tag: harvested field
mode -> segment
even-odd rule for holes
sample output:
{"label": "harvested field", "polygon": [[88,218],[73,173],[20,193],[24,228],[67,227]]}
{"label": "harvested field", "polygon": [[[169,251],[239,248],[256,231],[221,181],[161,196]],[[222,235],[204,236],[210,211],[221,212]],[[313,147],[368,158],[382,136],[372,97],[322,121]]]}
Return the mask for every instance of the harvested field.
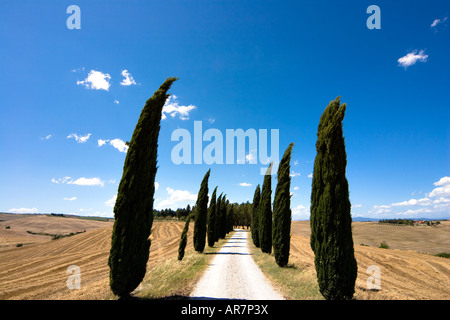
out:
{"label": "harvested field", "polygon": [[[109,268],[107,264],[113,222],[100,221],[37,215],[0,214],[0,300],[9,299],[93,299],[115,299],[109,288]],[[354,241],[358,270],[355,299],[450,299],[450,260],[424,253],[450,252],[449,239],[450,222],[446,221],[437,227],[413,227],[380,225],[363,222],[353,224]],[[150,277],[152,266],[177,255],[178,244],[184,222],[168,222],[154,221],[151,235],[152,243],[147,269]],[[292,225],[291,250],[290,261],[299,272],[305,272],[311,279],[315,280],[314,256],[309,245],[309,221],[295,221]],[[381,290],[376,291],[368,290],[366,282],[369,276],[366,269],[371,265],[377,265],[381,272]],[[69,276],[66,269],[71,265],[77,265],[81,272],[81,290],[68,290],[66,283]],[[27,229],[36,233],[65,234],[82,230],[86,232],[52,241],[50,236],[28,234]],[[192,250],[192,225],[186,250]],[[390,249],[377,248],[382,241],[388,242]],[[24,244],[17,248],[18,243]]]}
{"label": "harvested field", "polygon": [[[419,299],[446,300],[450,299],[450,260],[423,253],[432,251],[437,252],[450,251],[449,240],[450,221],[444,221],[440,227],[407,227],[378,225],[374,223],[359,222],[353,223],[354,242],[355,254],[358,266],[358,273],[355,296],[356,299],[395,300]],[[310,273],[311,277],[315,277],[314,255],[310,247],[309,238],[310,233],[309,221],[294,221],[292,227],[290,262],[303,271]],[[367,272],[367,268],[373,264],[380,268],[381,289],[377,291],[367,289],[367,281],[370,276]],[[392,249],[382,249],[377,247],[363,246],[359,243],[379,245],[384,239]],[[422,232],[421,237],[416,239],[418,232]],[[411,228],[410,232],[403,228]],[[427,234],[431,239],[425,238]],[[439,248],[435,251],[434,246]]]}
{"label": "harvested field", "polygon": [[[16,217],[12,220],[5,221],[4,217],[0,225],[3,244],[12,242],[4,232],[16,230],[13,236],[14,241],[27,239],[30,244],[25,244],[21,247],[9,245],[0,250],[0,300],[9,299],[19,300],[26,299],[110,299],[114,298],[109,288],[109,268],[107,264],[113,223],[66,218],[52,217],[40,217],[48,223],[40,226],[44,230],[55,230],[59,228],[50,225],[54,222],[61,223],[61,218],[69,225],[73,223],[77,229],[80,222],[84,223],[87,231],[73,236],[51,241],[51,237],[33,235],[18,231],[19,228],[25,229],[30,227],[28,219],[33,219],[39,217],[26,217],[21,221]],[[151,269],[152,265],[177,254],[179,240],[184,222],[164,222],[154,221],[151,236],[152,241],[150,257],[148,263],[147,270]],[[66,282],[70,274],[66,273],[69,265],[75,265],[79,267],[81,272],[81,290],[71,290],[67,288]],[[187,251],[192,248],[192,241],[188,241]],[[5,229],[4,225],[10,225],[11,229]],[[39,228],[35,226],[37,232],[43,232]],[[65,225],[64,230],[70,230]]]}

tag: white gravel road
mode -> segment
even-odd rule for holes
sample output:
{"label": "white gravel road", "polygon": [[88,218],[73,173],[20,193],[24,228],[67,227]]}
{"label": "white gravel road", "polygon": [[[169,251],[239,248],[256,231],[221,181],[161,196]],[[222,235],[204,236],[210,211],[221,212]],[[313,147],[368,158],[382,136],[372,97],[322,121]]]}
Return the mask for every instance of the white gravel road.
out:
{"label": "white gravel road", "polygon": [[257,300],[284,300],[283,296],[272,287],[254,261],[249,252],[248,243],[249,232],[242,230],[236,230],[234,234],[215,256],[205,273],[191,294],[191,299],[234,299]]}

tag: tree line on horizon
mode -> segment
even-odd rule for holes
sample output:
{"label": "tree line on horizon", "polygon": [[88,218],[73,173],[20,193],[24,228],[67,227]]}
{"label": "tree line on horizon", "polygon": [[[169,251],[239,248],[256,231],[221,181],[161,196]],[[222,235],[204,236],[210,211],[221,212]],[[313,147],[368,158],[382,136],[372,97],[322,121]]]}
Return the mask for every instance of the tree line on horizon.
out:
{"label": "tree line on horizon", "polygon": [[[347,162],[342,126],[346,108],[346,103],[341,105],[339,96],[328,105],[321,116],[318,127],[311,197],[311,215],[310,219],[311,231],[310,244],[315,256],[315,265],[320,292],[327,299],[351,299],[354,293],[357,268],[353,245],[348,184],[345,174]],[[129,144],[114,210],[115,217],[108,263],[110,270],[110,286],[113,293],[121,298],[128,298],[145,276],[151,242],[149,238],[153,221],[153,206],[154,184],[157,167],[157,151],[162,109],[168,96],[167,92],[176,78],[169,77],[147,101],[142,110]],[[273,248],[276,263],[282,268],[288,264],[290,245],[291,211],[290,206],[290,162],[293,142],[286,149],[278,168],[277,179],[273,209],[271,202],[271,178],[272,162],[267,170],[262,187],[257,186],[252,204],[230,204],[223,191],[217,198],[217,186],[208,202],[208,182],[211,172],[210,168],[202,179],[195,207],[187,216],[181,236],[179,248],[179,260],[183,259],[190,219],[194,220],[194,234],[193,239],[195,251],[202,253],[206,245],[211,246],[230,232],[237,221],[236,208],[240,211],[239,221],[251,226],[252,240],[264,253],[271,254]],[[245,214],[249,215],[251,219],[245,219]]]}

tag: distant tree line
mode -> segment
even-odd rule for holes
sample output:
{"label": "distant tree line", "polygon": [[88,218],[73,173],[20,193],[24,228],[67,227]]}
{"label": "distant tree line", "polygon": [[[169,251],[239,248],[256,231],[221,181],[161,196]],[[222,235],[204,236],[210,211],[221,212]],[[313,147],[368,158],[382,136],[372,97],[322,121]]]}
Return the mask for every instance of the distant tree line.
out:
{"label": "distant tree line", "polygon": [[169,208],[160,210],[153,209],[153,215],[155,219],[172,219],[185,220],[191,213],[193,209],[192,210],[189,204],[188,204],[186,208],[179,208],[175,210]]}

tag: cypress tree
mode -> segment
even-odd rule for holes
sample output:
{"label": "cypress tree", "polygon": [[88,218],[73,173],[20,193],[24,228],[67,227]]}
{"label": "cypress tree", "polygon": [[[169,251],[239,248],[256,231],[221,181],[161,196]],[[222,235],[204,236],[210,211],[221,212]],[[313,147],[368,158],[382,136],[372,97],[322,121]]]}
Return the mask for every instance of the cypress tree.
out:
{"label": "cypress tree", "polygon": [[260,243],[260,247],[262,252],[270,254],[272,250],[272,218],[271,195],[271,172],[273,163],[271,163],[265,175],[262,189],[260,202],[259,209],[260,223],[259,228],[260,238],[259,236]]}
{"label": "cypress tree", "polygon": [[219,238],[221,239],[225,239],[226,235],[227,226],[227,222],[226,218],[227,214],[227,202],[226,195],[223,195],[222,198],[220,208],[220,212],[219,221],[220,219],[219,226]]}
{"label": "cypress tree", "polygon": [[203,178],[197,198],[196,207],[197,208],[196,212],[194,228],[194,249],[199,253],[203,252],[205,245],[206,240],[207,222],[208,200],[208,181],[210,174],[210,168]]}
{"label": "cypress tree", "polygon": [[220,220],[222,201],[223,194],[222,192],[216,202],[216,207],[215,224],[215,228],[214,232],[215,236],[215,242],[217,242],[219,240],[220,236],[220,224],[221,220]]}
{"label": "cypress tree", "polygon": [[258,184],[254,194],[252,206],[251,228],[251,232],[252,238],[254,245],[258,248],[260,247],[259,238],[259,216],[258,214],[259,210],[258,210],[260,199],[261,194],[260,193],[260,185]]}
{"label": "cypress tree", "polygon": [[290,247],[291,214],[290,203],[290,162],[293,145],[295,144],[291,143],[286,150],[281,160],[278,168],[277,177],[278,180],[275,193],[273,208],[273,234],[272,234],[274,254],[276,262],[279,266],[283,267],[287,265],[289,257]]}
{"label": "cypress tree", "polygon": [[182,260],[184,256],[185,252],[185,248],[187,243],[187,235],[189,228],[190,221],[191,219],[191,215],[189,215],[186,220],[186,222],[182,232],[178,250],[178,260]]}
{"label": "cypress tree", "polygon": [[208,228],[207,232],[208,244],[209,247],[213,247],[215,242],[216,232],[216,196],[217,186],[216,186],[211,197],[210,205],[208,211]]}
{"label": "cypress tree", "polygon": [[343,135],[342,123],[345,114],[346,104],[341,105],[339,96],[327,106],[320,119],[317,135],[316,149],[317,153],[314,164],[311,199],[311,216],[310,220],[311,230],[310,245],[315,254],[315,264],[320,292],[327,299],[351,299],[354,293],[354,289],[357,272],[357,265],[354,255],[354,251],[351,226],[351,207],[349,196],[348,183],[346,177],[346,158],[345,143]]}
{"label": "cypress tree", "polygon": [[233,205],[229,205],[229,209],[227,213],[227,233],[231,232],[233,231],[234,223],[234,210]]}
{"label": "cypress tree", "polygon": [[176,78],[167,78],[157,91],[147,101],[142,110],[130,141],[123,168],[123,174],[118,189],[117,197],[114,208],[115,221],[113,228],[110,253],[108,264],[110,268],[110,285],[112,292],[120,297],[127,297],[139,285],[145,274],[151,244],[149,238],[153,221],[153,208],[154,182],[157,169],[157,147],[162,109],[168,96],[167,92]]}

